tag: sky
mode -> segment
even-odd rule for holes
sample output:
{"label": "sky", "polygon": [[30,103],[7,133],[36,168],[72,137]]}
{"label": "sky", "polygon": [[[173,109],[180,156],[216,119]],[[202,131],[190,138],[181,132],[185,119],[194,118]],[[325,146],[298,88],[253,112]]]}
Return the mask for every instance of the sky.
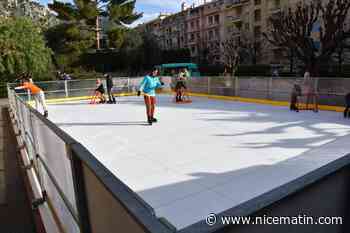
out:
{"label": "sky", "polygon": [[[139,20],[140,21],[134,23],[134,26],[140,23],[149,21],[150,20],[156,18],[159,14],[160,12],[165,13],[172,13],[180,11],[181,7],[181,2],[183,2],[184,0],[137,0],[136,3],[136,11],[139,12],[143,12],[143,18]],[[54,0],[36,0],[45,5],[48,3],[52,2]],[[187,4],[193,4],[191,3],[196,2],[199,0],[185,0]],[[73,0],[60,0],[58,1],[65,2],[70,2]]]}

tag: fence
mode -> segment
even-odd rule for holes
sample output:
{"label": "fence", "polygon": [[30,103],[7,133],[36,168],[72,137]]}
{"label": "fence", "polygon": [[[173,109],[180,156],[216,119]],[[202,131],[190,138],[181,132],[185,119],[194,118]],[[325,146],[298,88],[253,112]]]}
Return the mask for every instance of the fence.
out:
{"label": "fence", "polygon": [[[186,82],[190,92],[229,96],[235,96],[249,98],[254,98],[281,101],[289,101],[292,88],[295,82],[301,83],[303,78],[286,78],[252,77],[193,77]],[[96,87],[96,79],[91,80],[73,80],[61,81],[41,82],[35,83],[45,91],[46,98],[50,99],[71,97],[90,96]],[[319,103],[325,105],[344,106],[344,95],[350,92],[350,79],[334,78],[314,78],[314,89],[317,90],[319,97]],[[138,77],[128,78],[122,77],[113,79],[115,93],[126,92],[131,92],[136,90],[142,78]],[[169,77],[161,77],[166,84],[165,89],[176,86],[173,80]],[[17,93],[26,100],[30,99],[30,95],[27,92]]]}
{"label": "fence", "polygon": [[[144,232],[167,233],[171,231],[155,215],[153,209],[144,202],[131,190],[108,170],[91,154],[85,148],[27,104],[25,100],[12,90],[9,85],[7,89],[9,98],[10,110],[15,126],[17,138],[21,147],[22,159],[34,193],[33,207],[37,207],[41,214],[43,223],[48,233],[88,233],[92,232],[109,233],[111,229],[117,229],[121,232]],[[61,87],[61,82],[42,83],[53,88]],[[61,95],[65,96],[67,92],[55,89],[51,91],[52,95]],[[70,94],[75,95],[75,82],[70,82]],[[91,90],[87,86],[85,90]]]}
{"label": "fence", "polygon": [[[46,98],[49,99],[86,96],[91,96],[96,88],[96,79],[91,79],[87,80],[74,80],[56,81],[36,82],[35,84],[44,90]],[[114,92],[126,92],[133,91],[142,79],[137,77],[135,78],[119,78],[113,80],[114,84]],[[24,91],[18,93],[19,96],[26,100],[30,100],[30,96],[28,92]],[[13,87],[17,84],[11,83],[13,84],[9,84],[9,87]],[[105,83],[104,79],[103,81],[104,85]]]}
{"label": "fence", "polygon": [[[191,78],[188,82],[188,86],[191,92],[229,96],[235,96],[249,98],[265,99],[279,101],[289,101],[292,88],[295,83],[302,83],[302,78],[282,78],[250,77],[243,78],[239,77],[198,77],[196,78]],[[350,92],[350,79],[332,78],[314,78],[314,88],[317,92],[319,97],[319,103],[325,105],[344,106],[344,95]]]}

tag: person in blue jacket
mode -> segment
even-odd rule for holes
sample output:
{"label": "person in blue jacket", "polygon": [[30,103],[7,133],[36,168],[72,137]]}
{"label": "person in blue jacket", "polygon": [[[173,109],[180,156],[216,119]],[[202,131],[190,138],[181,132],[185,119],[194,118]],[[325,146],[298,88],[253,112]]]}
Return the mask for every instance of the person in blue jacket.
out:
{"label": "person in blue jacket", "polygon": [[140,96],[142,91],[144,95],[144,100],[146,107],[147,120],[150,125],[152,125],[152,123],[157,122],[157,120],[154,116],[156,100],[155,95],[156,97],[156,93],[155,90],[165,84],[157,77],[159,72],[158,73],[158,69],[154,69],[149,75],[146,75],[140,85],[139,91],[138,92],[138,96]]}

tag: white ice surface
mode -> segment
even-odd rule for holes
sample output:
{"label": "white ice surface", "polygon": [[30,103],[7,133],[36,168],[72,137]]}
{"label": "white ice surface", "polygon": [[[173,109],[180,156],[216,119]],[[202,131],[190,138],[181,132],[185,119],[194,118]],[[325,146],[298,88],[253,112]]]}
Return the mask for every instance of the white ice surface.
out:
{"label": "white ice surface", "polygon": [[118,105],[91,105],[77,102],[53,105],[49,106],[50,119],[84,145],[110,170],[155,209],[157,216],[166,218],[179,229],[183,228],[205,218],[210,213],[218,213],[258,196],[272,189],[280,186],[345,155],[350,152],[348,145],[350,141],[350,121],[343,118],[341,113],[323,111],[319,113],[308,112],[292,113],[287,108],[235,102],[210,100],[203,98],[194,98],[192,104],[173,104],[170,96],[159,96],[156,117],[160,121],[152,126],[145,125],[145,109],[142,97],[126,97],[118,98]]}

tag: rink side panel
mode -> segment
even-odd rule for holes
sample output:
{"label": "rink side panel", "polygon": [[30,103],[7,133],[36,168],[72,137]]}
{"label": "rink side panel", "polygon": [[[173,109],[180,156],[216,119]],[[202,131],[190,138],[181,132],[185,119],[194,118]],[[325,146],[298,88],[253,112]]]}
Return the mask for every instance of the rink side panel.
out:
{"label": "rink side panel", "polygon": [[[340,159],[301,178],[243,204],[223,212],[217,216],[217,223],[212,227],[208,226],[204,220],[188,227],[180,231],[182,233],[197,233],[201,232],[222,233],[307,233],[313,232],[322,233],[329,233],[350,232],[350,154]],[[283,224],[279,225],[267,224],[263,225],[259,224],[252,224],[222,225],[220,221],[220,216],[231,216],[270,217],[296,217],[301,216],[314,217],[315,222],[318,217],[341,217],[342,224],[332,224],[328,225],[322,224]]]}

